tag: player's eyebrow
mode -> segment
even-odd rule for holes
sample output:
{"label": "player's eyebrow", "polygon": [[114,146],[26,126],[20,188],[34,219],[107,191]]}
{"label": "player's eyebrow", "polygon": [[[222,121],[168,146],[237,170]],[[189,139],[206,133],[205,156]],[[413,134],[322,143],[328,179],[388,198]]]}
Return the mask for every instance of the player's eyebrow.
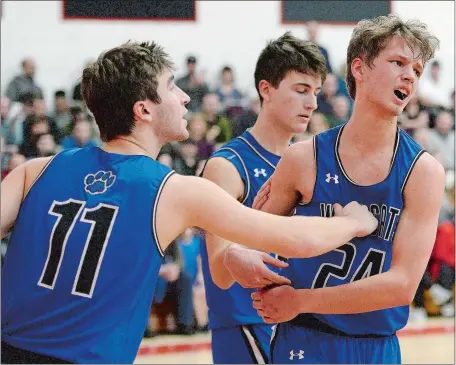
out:
{"label": "player's eyebrow", "polygon": [[307,84],[308,83],[299,82],[294,84],[294,85],[300,86],[304,86],[310,88],[311,88],[311,85]]}
{"label": "player's eyebrow", "polygon": [[[412,58],[412,60],[408,57],[402,54],[396,54],[391,57],[393,58],[398,58],[405,61],[410,62],[414,60]],[[416,61],[415,62],[416,65],[419,69],[421,73],[424,69],[420,62],[418,60]]]}

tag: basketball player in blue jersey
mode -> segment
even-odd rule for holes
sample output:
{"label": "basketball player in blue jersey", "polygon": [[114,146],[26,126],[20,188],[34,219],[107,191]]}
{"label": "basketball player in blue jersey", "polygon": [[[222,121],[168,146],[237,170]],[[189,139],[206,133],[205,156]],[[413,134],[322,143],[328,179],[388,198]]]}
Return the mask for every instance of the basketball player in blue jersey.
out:
{"label": "basketball player in blue jersey", "polygon": [[275,173],[259,194],[254,204],[255,208],[286,216],[297,206],[297,215],[329,217],[340,209],[333,204],[355,200],[368,206],[379,222],[377,230],[367,237],[354,239],[333,251],[314,258],[288,260],[289,266],[281,273],[290,280],[291,284],[252,294],[253,304],[266,323],[279,323],[273,336],[271,352],[273,363],[401,363],[401,354],[396,332],[406,325],[410,305],[427,264],[435,240],[438,217],[444,189],[444,170],[438,162],[397,126],[397,119],[410,99],[415,95],[424,66],[433,56],[439,41],[428,32],[426,25],[418,21],[404,21],[392,15],[359,22],[353,32],[347,51],[347,83],[350,95],[354,100],[354,112],[347,123],[316,136],[313,141],[298,143],[288,149],[279,163]]}
{"label": "basketball player in blue jersey", "polygon": [[[294,134],[305,132],[312,113],[317,108],[316,97],[326,76],[325,60],[315,44],[296,38],[288,32],[277,39],[268,43],[259,56],[255,71],[255,84],[261,103],[261,109],[255,125],[240,136],[227,143],[210,157],[203,173],[203,177],[214,182],[247,207],[251,207],[254,199],[260,188],[273,173],[280,157],[288,146]],[[253,307],[250,296],[254,291],[253,287],[259,288],[272,284],[289,284],[288,280],[278,275],[277,270],[288,266],[280,260],[264,252],[253,252],[238,245],[232,245],[223,239],[212,234],[206,234],[207,247],[202,247],[202,259],[207,301],[209,309],[209,326],[212,331],[211,341],[213,361],[217,364],[226,364],[269,363],[269,347],[273,326],[264,323]],[[260,265],[256,275],[250,275],[242,282],[242,272],[247,272],[252,259]],[[236,272],[227,271],[234,259],[238,264]],[[233,277],[237,279],[239,283],[234,283]]]}
{"label": "basketball player in blue jersey", "polygon": [[173,65],[167,54],[155,43],[128,43],[103,53],[92,65],[83,70],[82,89],[84,100],[94,115],[104,142],[103,146],[63,151],[52,158],[34,159],[12,171],[1,184],[1,227],[2,237],[12,229],[8,250],[2,272],[2,363],[132,363],[138,350],[147,321],[163,253],[174,239],[188,227],[196,226],[236,242],[247,242],[249,246],[287,256],[307,257],[318,243],[310,233],[315,230],[320,239],[325,237],[333,244],[341,239],[334,234],[324,234],[348,225],[342,232],[346,240],[371,233],[378,226],[375,218],[359,204],[352,203],[342,209],[351,216],[328,218],[283,218],[246,208],[215,184],[201,178],[180,176],[155,160],[163,144],[188,138],[184,117],[189,97],[173,83]]}

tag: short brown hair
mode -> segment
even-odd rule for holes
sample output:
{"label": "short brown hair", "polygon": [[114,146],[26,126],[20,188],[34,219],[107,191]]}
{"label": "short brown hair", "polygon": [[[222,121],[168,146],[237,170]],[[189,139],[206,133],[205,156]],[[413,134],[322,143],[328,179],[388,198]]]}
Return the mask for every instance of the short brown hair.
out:
{"label": "short brown hair", "polygon": [[161,100],[157,92],[158,82],[157,77],[167,69],[173,69],[174,66],[168,55],[160,46],[153,42],[138,43],[130,41],[119,46],[102,53],[96,61],[85,68],[82,75],[81,89],[84,100],[90,110],[93,114],[100,131],[102,141],[109,141],[120,135],[129,135],[134,127],[133,105],[138,101],[148,99],[155,103],[159,104]]}
{"label": "short brown hair", "polygon": [[411,48],[414,46],[418,48],[420,52],[416,55],[416,59],[422,58],[424,65],[434,56],[435,51],[439,45],[439,40],[427,30],[427,25],[417,20],[409,20],[405,22],[398,17],[391,14],[387,16],[381,16],[371,19],[363,20],[359,22],[353,31],[348,47],[346,65],[347,69],[346,76],[346,83],[350,97],[354,100],[356,95],[356,86],[354,77],[351,70],[351,66],[352,62],[355,58],[362,57],[369,67],[373,61],[386,46],[389,39],[395,35],[403,37]]}
{"label": "short brown hair", "polygon": [[268,42],[267,46],[263,49],[258,59],[254,75],[256,88],[262,104],[263,99],[259,90],[259,83],[262,79],[268,81],[273,87],[277,88],[288,72],[293,71],[321,76],[323,83],[327,75],[326,65],[326,61],[318,46],[312,42],[303,40],[293,36],[290,32],[286,32],[282,36],[275,40]]}

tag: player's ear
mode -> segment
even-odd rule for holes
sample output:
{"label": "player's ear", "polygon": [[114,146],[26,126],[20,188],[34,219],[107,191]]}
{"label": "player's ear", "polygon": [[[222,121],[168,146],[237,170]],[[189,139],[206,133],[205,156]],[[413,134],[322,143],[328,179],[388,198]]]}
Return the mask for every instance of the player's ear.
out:
{"label": "player's ear", "polygon": [[135,120],[150,120],[152,116],[151,110],[148,106],[146,101],[137,101],[133,106],[133,115]]}
{"label": "player's ear", "polygon": [[271,97],[271,94],[273,87],[269,82],[265,80],[261,80],[258,85],[259,92],[262,97],[264,102],[269,102]]}
{"label": "player's ear", "polygon": [[351,69],[353,76],[356,80],[362,80],[363,78],[364,61],[360,58],[358,57],[353,60],[351,64]]}

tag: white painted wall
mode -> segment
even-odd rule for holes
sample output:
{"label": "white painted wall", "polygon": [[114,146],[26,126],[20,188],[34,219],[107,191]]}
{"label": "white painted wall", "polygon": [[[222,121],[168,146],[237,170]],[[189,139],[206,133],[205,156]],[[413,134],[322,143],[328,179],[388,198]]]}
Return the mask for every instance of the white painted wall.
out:
{"label": "white painted wall", "polygon": [[[52,94],[58,87],[71,91],[86,61],[97,56],[100,52],[130,39],[139,40],[155,40],[164,46],[173,57],[179,67],[178,74],[182,72],[186,56],[191,53],[198,57],[201,69],[206,70],[208,79],[213,81],[221,67],[228,62],[236,71],[239,87],[254,92],[253,75],[256,58],[268,39],[278,37],[286,30],[291,30],[297,36],[306,36],[305,27],[297,25],[282,25],[280,21],[280,1],[197,1],[197,22],[109,21],[99,21],[63,20],[61,1],[2,1],[3,15],[1,21],[1,87],[3,92],[11,77],[20,72],[20,60],[29,56],[34,57],[38,65],[37,82],[44,88],[48,105],[52,102]],[[454,88],[454,1],[392,1],[392,11],[404,18],[418,18],[427,23],[429,27],[441,40],[441,47],[436,57],[442,61],[446,88]],[[328,49],[333,66],[337,68],[345,62],[346,49],[353,26],[336,26],[322,25],[318,41]]]}

